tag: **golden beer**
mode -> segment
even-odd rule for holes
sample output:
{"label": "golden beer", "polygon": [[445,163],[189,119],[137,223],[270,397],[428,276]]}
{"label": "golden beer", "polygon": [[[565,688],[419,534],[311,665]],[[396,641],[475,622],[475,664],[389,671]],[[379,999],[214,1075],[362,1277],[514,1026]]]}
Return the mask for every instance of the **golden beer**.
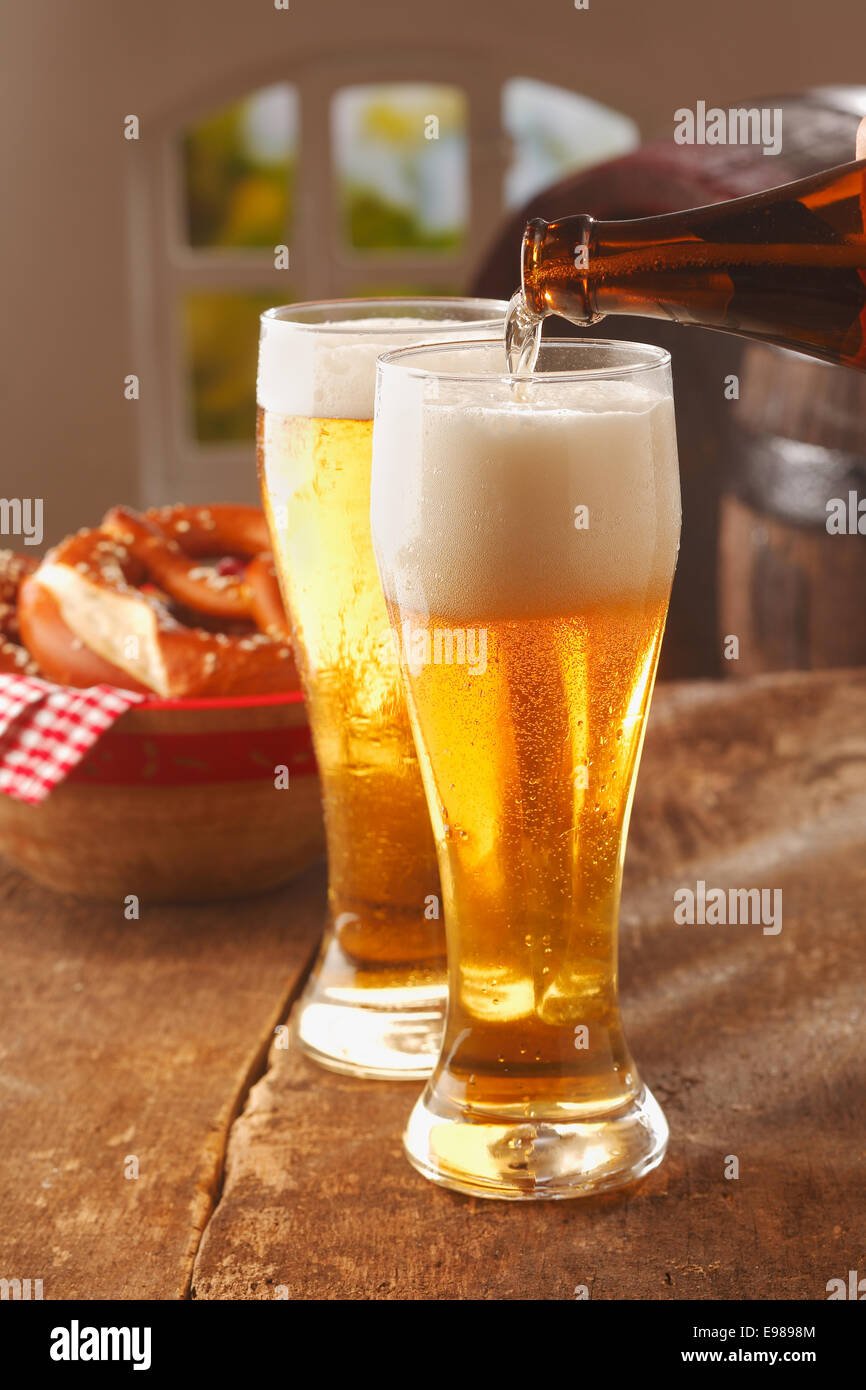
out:
{"label": "golden beer", "polygon": [[[547,1119],[615,1106],[634,1096],[638,1085],[618,1019],[616,940],[623,834],[666,613],[667,596],[590,608],[571,617],[546,616],[474,621],[486,632],[486,671],[472,679],[458,665],[428,665],[410,677],[410,703],[424,740],[423,760],[428,783],[437,793],[430,803],[434,832],[445,861],[442,876],[446,920],[461,922],[459,953],[453,963],[446,1043],[449,1062],[441,1081],[450,1100]],[[452,615],[409,616],[414,631],[454,630]],[[587,1026],[585,1046],[576,1049],[574,1029]],[[576,1078],[580,1079],[580,1100],[574,1101]]]}
{"label": "golden beer", "polygon": [[259,412],[258,446],[275,550],[293,626],[315,744],[328,829],[329,909],[336,939],[357,975],[365,972],[378,986],[408,984],[407,966],[429,983],[442,972],[445,950],[435,849],[381,590],[375,571],[369,532],[369,482],[373,421],[307,419]]}
{"label": "golden beer", "polygon": [[319,962],[296,1013],[295,1034],[306,1051],[328,1066],[373,1075],[424,1075],[438,1052],[446,990],[444,935],[435,847],[370,536],[369,505],[375,360],[380,349],[440,334],[476,333],[503,317],[504,305],[487,301],[375,301],[293,306],[264,315],[259,369],[258,460],[262,492],[306,696],[323,795],[329,867],[328,928]]}
{"label": "golden beer", "polygon": [[[409,1157],[428,1177],[477,1194],[512,1197],[574,1195],[628,1182],[662,1159],[666,1125],[631,1058],[622,1027],[617,988],[617,922],[627,827],[678,545],[679,497],[674,427],[666,354],[628,344],[542,344],[542,374],[517,386],[492,375],[503,359],[502,345],[389,353],[382,363],[373,488],[374,541],[399,652],[439,857],[448,940],[450,998],[441,1058],[406,1132]],[[592,366],[627,367],[637,352],[641,377],[595,381]],[[578,361],[591,369],[567,372]]]}

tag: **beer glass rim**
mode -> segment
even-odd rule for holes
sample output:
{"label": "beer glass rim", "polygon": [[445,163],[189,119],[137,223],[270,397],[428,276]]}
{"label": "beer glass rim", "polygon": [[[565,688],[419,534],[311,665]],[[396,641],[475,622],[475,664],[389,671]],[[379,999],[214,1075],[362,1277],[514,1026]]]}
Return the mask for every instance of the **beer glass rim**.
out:
{"label": "beer glass rim", "polygon": [[519,381],[531,381],[533,388],[551,384],[629,377],[645,372],[669,367],[671,360],[668,350],[649,344],[626,340],[591,338],[560,338],[546,337],[541,341],[540,354],[546,355],[552,347],[593,354],[599,350],[631,353],[633,360],[613,364],[535,372],[531,376],[510,374],[507,370],[444,370],[416,364],[417,359],[429,354],[475,351],[497,345],[503,348],[500,338],[491,338],[436,342],[432,341],[390,349],[378,355],[378,368],[381,373],[397,370],[407,376],[465,383],[497,383],[509,385]]}
{"label": "beer glass rim", "polygon": [[[509,301],[484,297],[419,295],[415,296],[384,296],[305,301],[269,308],[260,315],[261,324],[284,323],[293,330],[328,334],[367,334],[379,338],[406,335],[407,327],[399,322],[400,318],[425,318],[424,310],[436,309],[436,313],[426,315],[432,325],[449,318],[456,319],[460,329],[475,328],[482,330],[504,323]],[[399,319],[394,324],[382,326],[382,317]],[[460,310],[475,309],[476,313],[461,317]]]}

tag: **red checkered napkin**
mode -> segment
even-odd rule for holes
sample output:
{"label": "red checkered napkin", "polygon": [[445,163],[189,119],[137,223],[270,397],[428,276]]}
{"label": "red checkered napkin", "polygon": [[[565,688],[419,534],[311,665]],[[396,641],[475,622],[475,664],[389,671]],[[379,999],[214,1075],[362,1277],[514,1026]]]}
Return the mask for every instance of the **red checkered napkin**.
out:
{"label": "red checkered napkin", "polygon": [[139,694],[104,685],[81,689],[61,686],[36,678],[0,674],[0,793],[31,804],[38,804],[68,775],[98,739],[122,714],[145,698]]}

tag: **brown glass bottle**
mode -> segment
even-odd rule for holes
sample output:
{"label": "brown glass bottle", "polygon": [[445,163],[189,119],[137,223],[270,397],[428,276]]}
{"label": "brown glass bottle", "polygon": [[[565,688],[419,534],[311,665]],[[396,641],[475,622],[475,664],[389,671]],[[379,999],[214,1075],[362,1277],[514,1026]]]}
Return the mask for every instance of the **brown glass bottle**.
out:
{"label": "brown glass bottle", "polygon": [[763,193],[678,213],[627,221],[602,222],[584,214],[549,223],[537,218],[526,225],[522,251],[523,291],[528,311],[537,317],[555,313],[586,326],[610,314],[629,314],[700,325],[745,335],[866,370],[866,159]]}

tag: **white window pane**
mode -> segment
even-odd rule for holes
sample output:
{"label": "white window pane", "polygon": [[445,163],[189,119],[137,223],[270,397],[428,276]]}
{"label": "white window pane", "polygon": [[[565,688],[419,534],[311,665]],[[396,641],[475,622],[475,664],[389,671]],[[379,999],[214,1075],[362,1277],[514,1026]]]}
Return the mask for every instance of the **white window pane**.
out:
{"label": "white window pane", "polygon": [[578,170],[628,152],[639,144],[639,129],[630,118],[582,95],[533,79],[519,77],[510,80],[503,86],[502,103],[503,124],[512,144],[512,157],[506,173],[504,195],[507,206],[519,206],[539,190]]}
{"label": "white window pane", "polygon": [[332,106],[332,133],[343,240],[354,249],[457,251],[463,244],[468,216],[467,106],[464,94],[456,88],[439,84],[391,83],[344,88],[335,95]]}

